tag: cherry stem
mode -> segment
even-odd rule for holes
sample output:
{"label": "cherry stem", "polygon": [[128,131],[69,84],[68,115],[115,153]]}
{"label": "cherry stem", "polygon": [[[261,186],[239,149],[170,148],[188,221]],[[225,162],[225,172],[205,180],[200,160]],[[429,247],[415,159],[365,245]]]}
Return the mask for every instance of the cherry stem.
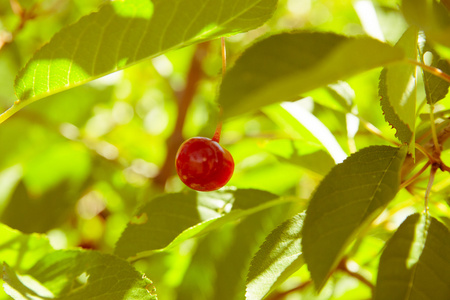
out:
{"label": "cherry stem", "polygon": [[212,140],[218,143],[220,142],[221,133],[222,129],[222,111],[223,111],[221,107],[219,107],[219,112],[218,123],[213,137]]}
{"label": "cherry stem", "polygon": [[[212,140],[218,143],[220,142],[220,138],[222,129],[222,119],[223,111],[222,107],[219,106],[219,110],[218,123],[213,137]],[[222,65],[222,80],[225,75],[226,71],[226,53],[225,38],[221,36],[221,45]]]}
{"label": "cherry stem", "polygon": [[222,80],[225,75],[226,71],[226,64],[227,66],[226,59],[226,51],[225,38],[223,37],[221,37],[221,45],[222,63]]}

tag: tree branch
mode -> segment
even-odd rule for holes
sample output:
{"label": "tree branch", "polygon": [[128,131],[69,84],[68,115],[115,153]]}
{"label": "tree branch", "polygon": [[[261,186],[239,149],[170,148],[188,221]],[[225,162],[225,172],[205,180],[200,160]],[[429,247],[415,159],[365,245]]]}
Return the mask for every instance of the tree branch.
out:
{"label": "tree branch", "polygon": [[[442,149],[436,149],[435,143],[433,138],[422,144],[422,148],[419,150],[416,146],[415,157],[413,159],[412,155],[408,154],[404,162],[402,167],[401,178],[404,178],[413,170],[417,163],[418,163],[424,159],[428,159],[428,156],[424,154],[424,152],[430,154],[435,159],[432,163],[436,162],[442,164],[439,155]],[[440,130],[436,135],[437,139],[437,143],[441,146],[446,140],[450,138],[450,124],[448,124]]]}

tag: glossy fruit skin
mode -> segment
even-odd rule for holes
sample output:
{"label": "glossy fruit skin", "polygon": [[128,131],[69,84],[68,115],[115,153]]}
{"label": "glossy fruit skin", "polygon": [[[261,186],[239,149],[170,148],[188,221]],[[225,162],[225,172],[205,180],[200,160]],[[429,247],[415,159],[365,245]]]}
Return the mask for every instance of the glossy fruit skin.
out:
{"label": "glossy fruit skin", "polygon": [[195,137],[187,140],[182,144],[178,150],[175,163],[177,172],[182,182],[192,189],[200,191],[211,191],[216,190],[224,186],[231,179],[234,169],[234,162],[230,153],[217,142],[205,137]]}

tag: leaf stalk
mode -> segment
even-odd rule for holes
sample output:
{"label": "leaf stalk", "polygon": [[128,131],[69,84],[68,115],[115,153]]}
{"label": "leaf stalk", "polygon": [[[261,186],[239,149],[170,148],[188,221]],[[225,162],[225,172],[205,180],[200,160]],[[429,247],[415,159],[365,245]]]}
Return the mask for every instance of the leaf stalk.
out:
{"label": "leaf stalk", "polygon": [[406,62],[420,67],[425,71],[438,77],[445,81],[449,82],[450,84],[450,75],[437,68],[429,66],[415,60],[411,59],[406,59]]}

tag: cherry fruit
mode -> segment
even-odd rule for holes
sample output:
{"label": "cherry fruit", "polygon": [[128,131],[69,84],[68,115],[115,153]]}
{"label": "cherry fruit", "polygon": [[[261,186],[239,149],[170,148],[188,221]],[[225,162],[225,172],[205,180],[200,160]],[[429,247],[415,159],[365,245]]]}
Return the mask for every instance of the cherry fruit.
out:
{"label": "cherry fruit", "polygon": [[215,136],[213,139],[202,137],[196,137],[186,140],[180,147],[176,155],[176,170],[182,182],[192,189],[200,191],[211,191],[216,190],[224,186],[231,179],[234,169],[234,162],[231,154],[218,143],[218,137]]}

